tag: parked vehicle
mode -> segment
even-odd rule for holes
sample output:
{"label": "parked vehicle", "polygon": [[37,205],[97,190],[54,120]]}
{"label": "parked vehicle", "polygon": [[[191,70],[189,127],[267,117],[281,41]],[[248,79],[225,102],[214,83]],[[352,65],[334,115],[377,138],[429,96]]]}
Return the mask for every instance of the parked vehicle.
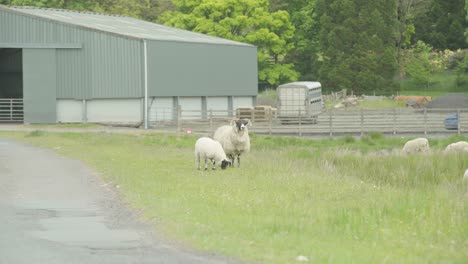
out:
{"label": "parked vehicle", "polygon": [[448,130],[457,130],[458,128],[458,117],[457,113],[453,113],[448,115],[447,115],[444,121],[445,128]]}

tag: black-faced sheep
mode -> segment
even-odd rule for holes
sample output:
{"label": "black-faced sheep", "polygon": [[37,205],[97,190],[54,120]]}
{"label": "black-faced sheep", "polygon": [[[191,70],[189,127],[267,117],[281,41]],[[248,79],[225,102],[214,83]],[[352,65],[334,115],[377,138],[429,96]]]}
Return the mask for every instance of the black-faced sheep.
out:
{"label": "black-faced sheep", "polygon": [[197,169],[200,170],[200,160],[203,159],[205,165],[204,167],[207,171],[207,160],[209,159],[212,163],[212,168],[214,171],[216,167],[216,163],[220,164],[222,170],[226,169],[230,161],[228,161],[225,153],[220,143],[210,138],[202,137],[197,140],[195,144],[195,155],[196,159]]}
{"label": "black-faced sheep", "polygon": [[430,151],[429,144],[428,140],[425,138],[416,138],[405,143],[404,148],[403,146],[402,152],[405,154],[426,153],[428,153]]}
{"label": "black-faced sheep", "polygon": [[220,142],[226,154],[230,160],[233,167],[234,161],[237,156],[238,167],[240,167],[240,158],[241,154],[246,153],[250,151],[250,139],[247,127],[251,125],[250,120],[246,119],[241,119],[239,120],[232,120],[230,125],[221,126],[215,131],[214,135],[214,139],[219,142]]}

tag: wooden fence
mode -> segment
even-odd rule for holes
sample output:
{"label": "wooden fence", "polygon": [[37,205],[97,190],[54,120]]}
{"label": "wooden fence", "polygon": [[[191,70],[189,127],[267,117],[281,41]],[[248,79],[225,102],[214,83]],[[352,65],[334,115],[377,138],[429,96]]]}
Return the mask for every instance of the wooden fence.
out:
{"label": "wooden fence", "polygon": [[[276,111],[268,110],[252,110],[248,113],[236,111],[207,110],[209,111],[185,110],[179,109],[163,109],[159,113],[171,113],[163,117],[154,112],[150,113],[150,127],[160,129],[171,129],[183,132],[213,133],[217,127],[228,124],[233,118],[247,118],[251,120],[253,126],[248,130],[258,134],[311,136],[316,135],[327,135],[331,136],[347,134],[362,135],[373,132],[388,134],[434,134],[438,133],[459,134],[468,134],[468,108],[458,109],[419,109],[397,108],[378,110],[356,109],[333,110],[321,112],[318,116],[310,117],[298,112],[297,115],[286,117],[279,116]],[[450,114],[457,114],[458,118],[456,126],[449,129],[445,126],[445,119]]]}

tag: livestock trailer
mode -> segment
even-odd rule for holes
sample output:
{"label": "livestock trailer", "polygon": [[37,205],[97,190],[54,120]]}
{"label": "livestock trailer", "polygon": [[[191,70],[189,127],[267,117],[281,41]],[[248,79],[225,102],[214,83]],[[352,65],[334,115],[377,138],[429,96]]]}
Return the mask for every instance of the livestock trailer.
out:
{"label": "livestock trailer", "polygon": [[315,82],[305,81],[303,82],[295,82],[279,85],[277,89],[278,103],[278,111],[279,117],[297,117],[299,116],[307,118],[315,117],[323,110],[322,89],[320,82]]}

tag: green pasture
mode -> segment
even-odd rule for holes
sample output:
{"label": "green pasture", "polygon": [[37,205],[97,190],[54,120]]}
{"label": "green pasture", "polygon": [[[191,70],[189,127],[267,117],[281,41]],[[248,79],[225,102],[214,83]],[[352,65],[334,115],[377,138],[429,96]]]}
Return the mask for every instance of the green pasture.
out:
{"label": "green pasture", "polygon": [[296,256],[306,256],[310,263],[468,263],[468,184],[462,181],[463,173],[468,167],[468,154],[441,155],[441,150],[449,143],[468,138],[454,137],[430,141],[432,153],[427,155],[402,156],[399,151],[408,138],[386,138],[380,134],[371,134],[359,139],[352,137],[320,140],[283,137],[251,136],[252,152],[242,157],[242,167],[211,171],[199,171],[195,169],[194,146],[197,137],[167,133],[132,135],[102,133],[50,133],[37,131],[28,133],[1,132],[0,137],[13,139],[52,149],[61,155],[83,161],[98,172],[105,182],[111,182],[130,205],[144,212],[144,217],[169,238],[178,240],[199,250],[227,255],[248,263],[297,263]]}
{"label": "green pasture", "polygon": [[432,75],[432,76],[427,84],[416,83],[416,82],[410,79],[406,79],[400,82],[400,88],[401,86],[400,95],[413,95],[428,96],[437,97],[443,95],[447,93],[468,93],[468,87],[465,85],[458,85],[456,81],[456,72],[452,71],[446,71]]}

